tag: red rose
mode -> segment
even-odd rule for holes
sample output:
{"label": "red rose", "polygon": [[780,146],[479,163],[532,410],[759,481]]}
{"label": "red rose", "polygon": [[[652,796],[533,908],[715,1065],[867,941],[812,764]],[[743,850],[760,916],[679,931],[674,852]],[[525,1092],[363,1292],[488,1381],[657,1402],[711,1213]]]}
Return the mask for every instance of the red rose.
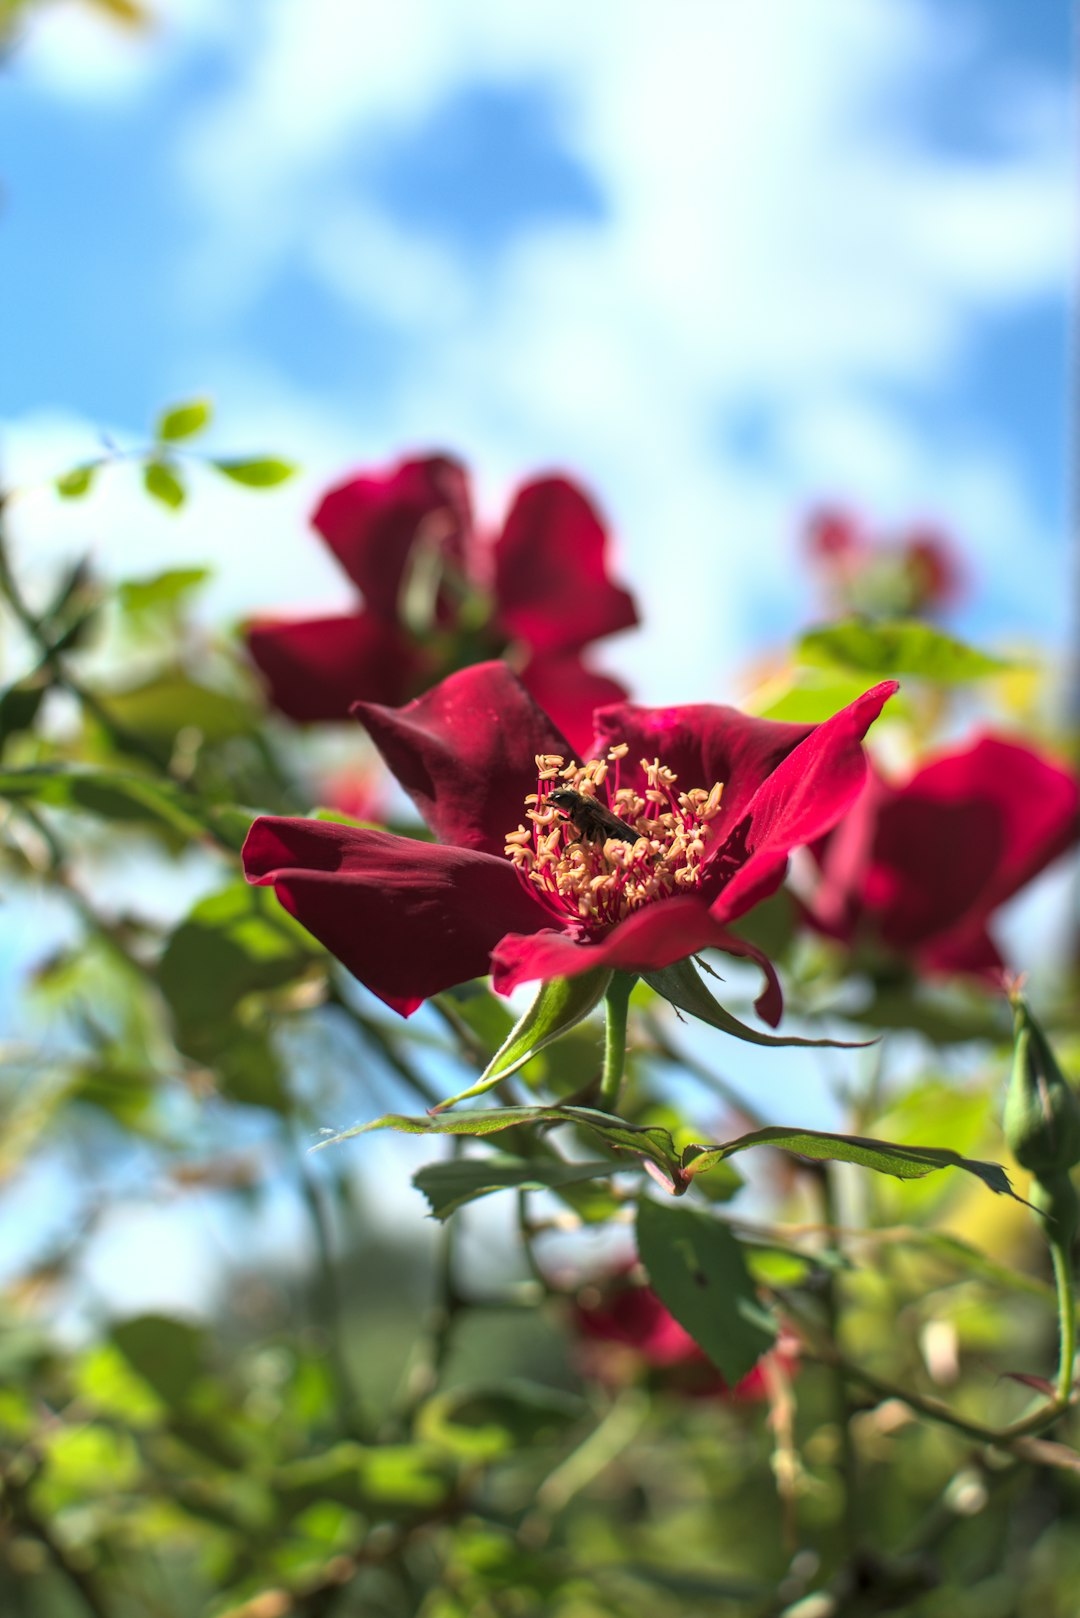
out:
{"label": "red rose", "polygon": [[[355,709],[388,764],[439,841],[433,843],[329,822],[262,816],[251,827],[242,856],[249,881],[273,885],[281,902],[374,993],[406,1017],[430,995],[490,971],[500,994],[531,980],[569,977],[598,967],[634,971],[656,970],[711,946],[758,959],[770,979],[758,1009],[775,1025],[782,1005],[770,963],[728,931],[731,923],[781,884],[791,848],[818,839],[852,806],[866,779],[862,737],[896,685],[883,683],[819,726],[795,725],[747,717],[732,708],[703,705],[650,709],[622,703],[598,712],[593,756],[577,766],[571,746],[504,663],[492,662],[463,669],[400,710],[361,702]],[[597,841],[578,837],[571,822],[547,800],[553,788],[568,785],[610,808],[631,834]]]}
{"label": "red rose", "polygon": [[475,528],[466,471],[458,462],[442,455],[403,461],[387,470],[361,475],[327,492],[314,514],[314,524],[363,598],[363,606],[351,614],[295,621],[260,619],[248,624],[247,642],[276,708],[297,721],[344,720],[355,700],[399,705],[455,668],[507,652],[528,690],[580,748],[588,745],[592,709],[626,696],[622,685],[589,669],[581,659],[585,646],[638,623],[634,599],[606,573],[606,532],[597,511],[578,487],[562,477],[541,478],[518,489],[500,533],[482,537]]}
{"label": "red rose", "polygon": [[1080,789],[1072,772],[1025,745],[987,735],[963,749],[941,755],[921,767],[903,785],[892,785],[876,774],[845,819],[815,849],[822,876],[809,908],[809,920],[819,930],[850,945],[861,941],[908,958],[921,970],[946,973],[963,972],[996,981],[1005,963],[987,929],[992,913],[1076,841],[1080,824]]}

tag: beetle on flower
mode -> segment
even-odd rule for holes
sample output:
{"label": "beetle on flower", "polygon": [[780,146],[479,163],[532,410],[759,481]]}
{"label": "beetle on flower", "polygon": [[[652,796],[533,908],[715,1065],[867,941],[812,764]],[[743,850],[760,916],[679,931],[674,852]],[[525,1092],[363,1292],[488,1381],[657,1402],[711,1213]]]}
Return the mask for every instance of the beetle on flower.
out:
{"label": "beetle on flower", "polygon": [[[491,662],[463,669],[400,710],[362,702],[354,710],[438,840],[432,843],[379,831],[288,817],[260,817],[250,829],[243,855],[248,880],[273,886],[281,903],[378,997],[406,1017],[431,995],[490,971],[496,991],[506,995],[523,982],[571,977],[598,968],[626,972],[656,971],[711,947],[754,958],[768,975],[757,1009],[775,1026],[783,1004],[773,970],[756,949],[730,932],[731,924],[782,883],[791,849],[823,836],[853,804],[867,777],[862,738],[896,685],[881,683],[821,725],[796,725],[748,717],[731,708],[704,704],[656,708],[621,703],[597,711],[595,745],[579,764],[565,738],[503,662]],[[560,785],[599,800],[638,834],[636,839],[581,840],[550,798]]]}

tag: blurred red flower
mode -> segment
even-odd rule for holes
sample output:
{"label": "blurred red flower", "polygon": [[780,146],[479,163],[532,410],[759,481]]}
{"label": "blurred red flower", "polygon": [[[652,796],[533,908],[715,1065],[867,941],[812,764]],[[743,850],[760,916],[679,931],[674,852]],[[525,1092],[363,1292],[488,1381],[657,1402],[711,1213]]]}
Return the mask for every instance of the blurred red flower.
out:
{"label": "blurred red flower", "polygon": [[[401,709],[358,703],[355,711],[439,842],[303,819],[262,816],[250,829],[242,857],[249,881],[273,885],[279,899],[362,983],[404,1016],[448,986],[492,972],[496,991],[506,994],[525,981],[569,977],[597,967],[640,971],[664,967],[710,946],[753,957],[769,978],[758,1010],[775,1025],[782,1001],[772,967],[755,948],[729,934],[729,924],[780,885],[791,848],[819,838],[848,810],[866,781],[862,738],[896,684],[882,683],[821,725],[796,725],[748,717],[731,708],[702,705],[652,709],[620,703],[597,712],[595,756],[575,766],[572,747],[503,662],[492,662],[463,669]],[[547,798],[558,787],[580,791],[618,816],[627,835],[587,840]]]}
{"label": "blurred red flower", "polygon": [[924,525],[915,526],[892,541],[873,534],[850,512],[836,507],[823,507],[812,513],[806,524],[805,551],[822,575],[832,610],[875,616],[888,615],[931,614],[954,603],[962,591],[965,575],[958,549],[939,531]]}
{"label": "blurred red flower", "polygon": [[313,516],[313,523],[364,600],[353,614],[300,620],[258,618],[246,627],[250,654],[266,680],[271,703],[297,721],[345,720],[356,699],[397,706],[460,667],[505,653],[528,689],[579,748],[588,745],[592,710],[626,696],[623,685],[590,669],[580,656],[588,644],[639,622],[633,598],[607,575],[605,527],[586,495],[565,477],[544,477],[519,488],[499,534],[482,535],[475,526],[466,469],[448,456],[430,455],[353,478],[326,493]]}
{"label": "blurred red flower", "polygon": [[1080,829],[1080,791],[1075,775],[1058,763],[1023,744],[989,734],[960,750],[943,754],[922,766],[902,785],[892,785],[874,773],[864,793],[839,825],[813,849],[822,873],[807,914],[812,926],[835,939],[908,958],[919,971],[971,974],[997,983],[1005,963],[987,928],[993,913],[1077,840]]}
{"label": "blurred red flower", "polygon": [[691,1336],[680,1326],[650,1287],[633,1279],[633,1265],[627,1265],[601,1282],[583,1286],[573,1306],[573,1323],[580,1340],[580,1363],[584,1374],[604,1383],[618,1385],[648,1377],[654,1384],[689,1396],[726,1398],[736,1402],[754,1402],[766,1399],[768,1367],[773,1363],[791,1375],[798,1365],[798,1338],[783,1331],[774,1347],[732,1388]]}

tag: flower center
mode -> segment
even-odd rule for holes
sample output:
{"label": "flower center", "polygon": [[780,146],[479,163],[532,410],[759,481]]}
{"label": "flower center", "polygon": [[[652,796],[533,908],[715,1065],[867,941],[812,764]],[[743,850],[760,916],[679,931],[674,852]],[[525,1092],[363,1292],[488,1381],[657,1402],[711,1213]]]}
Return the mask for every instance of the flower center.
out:
{"label": "flower center", "polygon": [[640,760],[646,783],[643,793],[619,784],[620,766],[629,749],[625,742],[610,748],[604,758],[566,764],[560,755],[537,755],[538,788],[525,798],[527,822],[506,836],[505,852],[522,880],[562,920],[569,916],[591,931],[603,931],[646,904],[698,887],[701,879],[709,826],[721,809],[722,784],[675,793],[676,775],[658,760]]}

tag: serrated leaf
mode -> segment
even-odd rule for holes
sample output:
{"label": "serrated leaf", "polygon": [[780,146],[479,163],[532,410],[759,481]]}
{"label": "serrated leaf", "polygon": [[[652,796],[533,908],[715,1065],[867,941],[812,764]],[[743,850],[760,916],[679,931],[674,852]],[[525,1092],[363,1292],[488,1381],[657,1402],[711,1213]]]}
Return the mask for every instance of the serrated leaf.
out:
{"label": "serrated leaf", "polygon": [[850,1162],[902,1179],[919,1179],[945,1167],[957,1167],[975,1175],[995,1193],[1015,1196],[1007,1175],[1000,1165],[964,1157],[951,1149],[896,1144],[859,1136],[770,1126],[715,1146],[688,1145],[683,1151],[680,1167],[684,1176],[691,1178],[736,1153],[758,1146],[769,1146],[814,1159]]}
{"label": "serrated leaf", "polygon": [[873,622],[852,619],[810,630],[798,644],[798,656],[806,663],[821,666],[839,666],[877,677],[902,674],[913,675],[943,683],[958,683],[998,674],[1016,667],[1016,662],[987,654],[924,622],[914,619]]}
{"label": "serrated leaf", "polygon": [[669,1191],[685,1187],[670,1131],[658,1126],[633,1124],[592,1108],[563,1106],[468,1110],[460,1113],[417,1116],[392,1114],[332,1135],[311,1148],[313,1152],[375,1130],[390,1128],[406,1134],[471,1136],[478,1138],[516,1127],[571,1125],[590,1132],[612,1151],[631,1152],[660,1173]]}
{"label": "serrated leaf", "polygon": [[223,475],[240,484],[251,487],[272,487],[285,481],[296,473],[296,466],[280,459],[267,458],[250,460],[240,459],[215,459],[211,462]]}
{"label": "serrated leaf", "polygon": [[751,1028],[743,1023],[715,1000],[701,979],[691,960],[685,959],[660,970],[642,972],[641,977],[648,986],[679,1009],[742,1041],[769,1047],[813,1047],[860,1048],[875,1041],[848,1042],[824,1038],[814,1039],[797,1036],[782,1036]]}
{"label": "serrated leaf", "polygon": [[146,462],[143,469],[143,482],[147,493],[170,509],[178,509],[184,504],[186,492],[183,484],[171,466],[160,459]]}
{"label": "serrated leaf", "polygon": [[650,1285],[666,1308],[732,1385],[744,1378],[776,1339],[763,1314],[739,1243],[726,1225],[683,1204],[661,1204],[647,1198],[639,1203],[636,1232],[638,1252],[648,1272]]}
{"label": "serrated leaf", "polygon": [[65,499],[76,499],[85,496],[91,488],[99,463],[95,462],[81,465],[56,478],[54,486],[58,494]]}
{"label": "serrated leaf", "polygon": [[158,441],[172,442],[193,436],[207,426],[212,416],[212,403],[206,399],[195,399],[172,407],[161,414],[158,419],[155,431]]}
{"label": "serrated leaf", "polygon": [[415,1173],[411,1183],[427,1197],[432,1216],[443,1221],[463,1205],[504,1189],[535,1190],[551,1189],[600,1178],[609,1178],[620,1167],[610,1161],[563,1162],[557,1159],[531,1160],[496,1155],[486,1158],[459,1158],[427,1165]]}
{"label": "serrated leaf", "polygon": [[555,979],[541,984],[535,998],[475,1084],[431,1110],[437,1113],[485,1093],[528,1061],[531,1057],[579,1023],[595,1009],[606,991],[613,975],[609,969],[597,969],[569,978]]}

